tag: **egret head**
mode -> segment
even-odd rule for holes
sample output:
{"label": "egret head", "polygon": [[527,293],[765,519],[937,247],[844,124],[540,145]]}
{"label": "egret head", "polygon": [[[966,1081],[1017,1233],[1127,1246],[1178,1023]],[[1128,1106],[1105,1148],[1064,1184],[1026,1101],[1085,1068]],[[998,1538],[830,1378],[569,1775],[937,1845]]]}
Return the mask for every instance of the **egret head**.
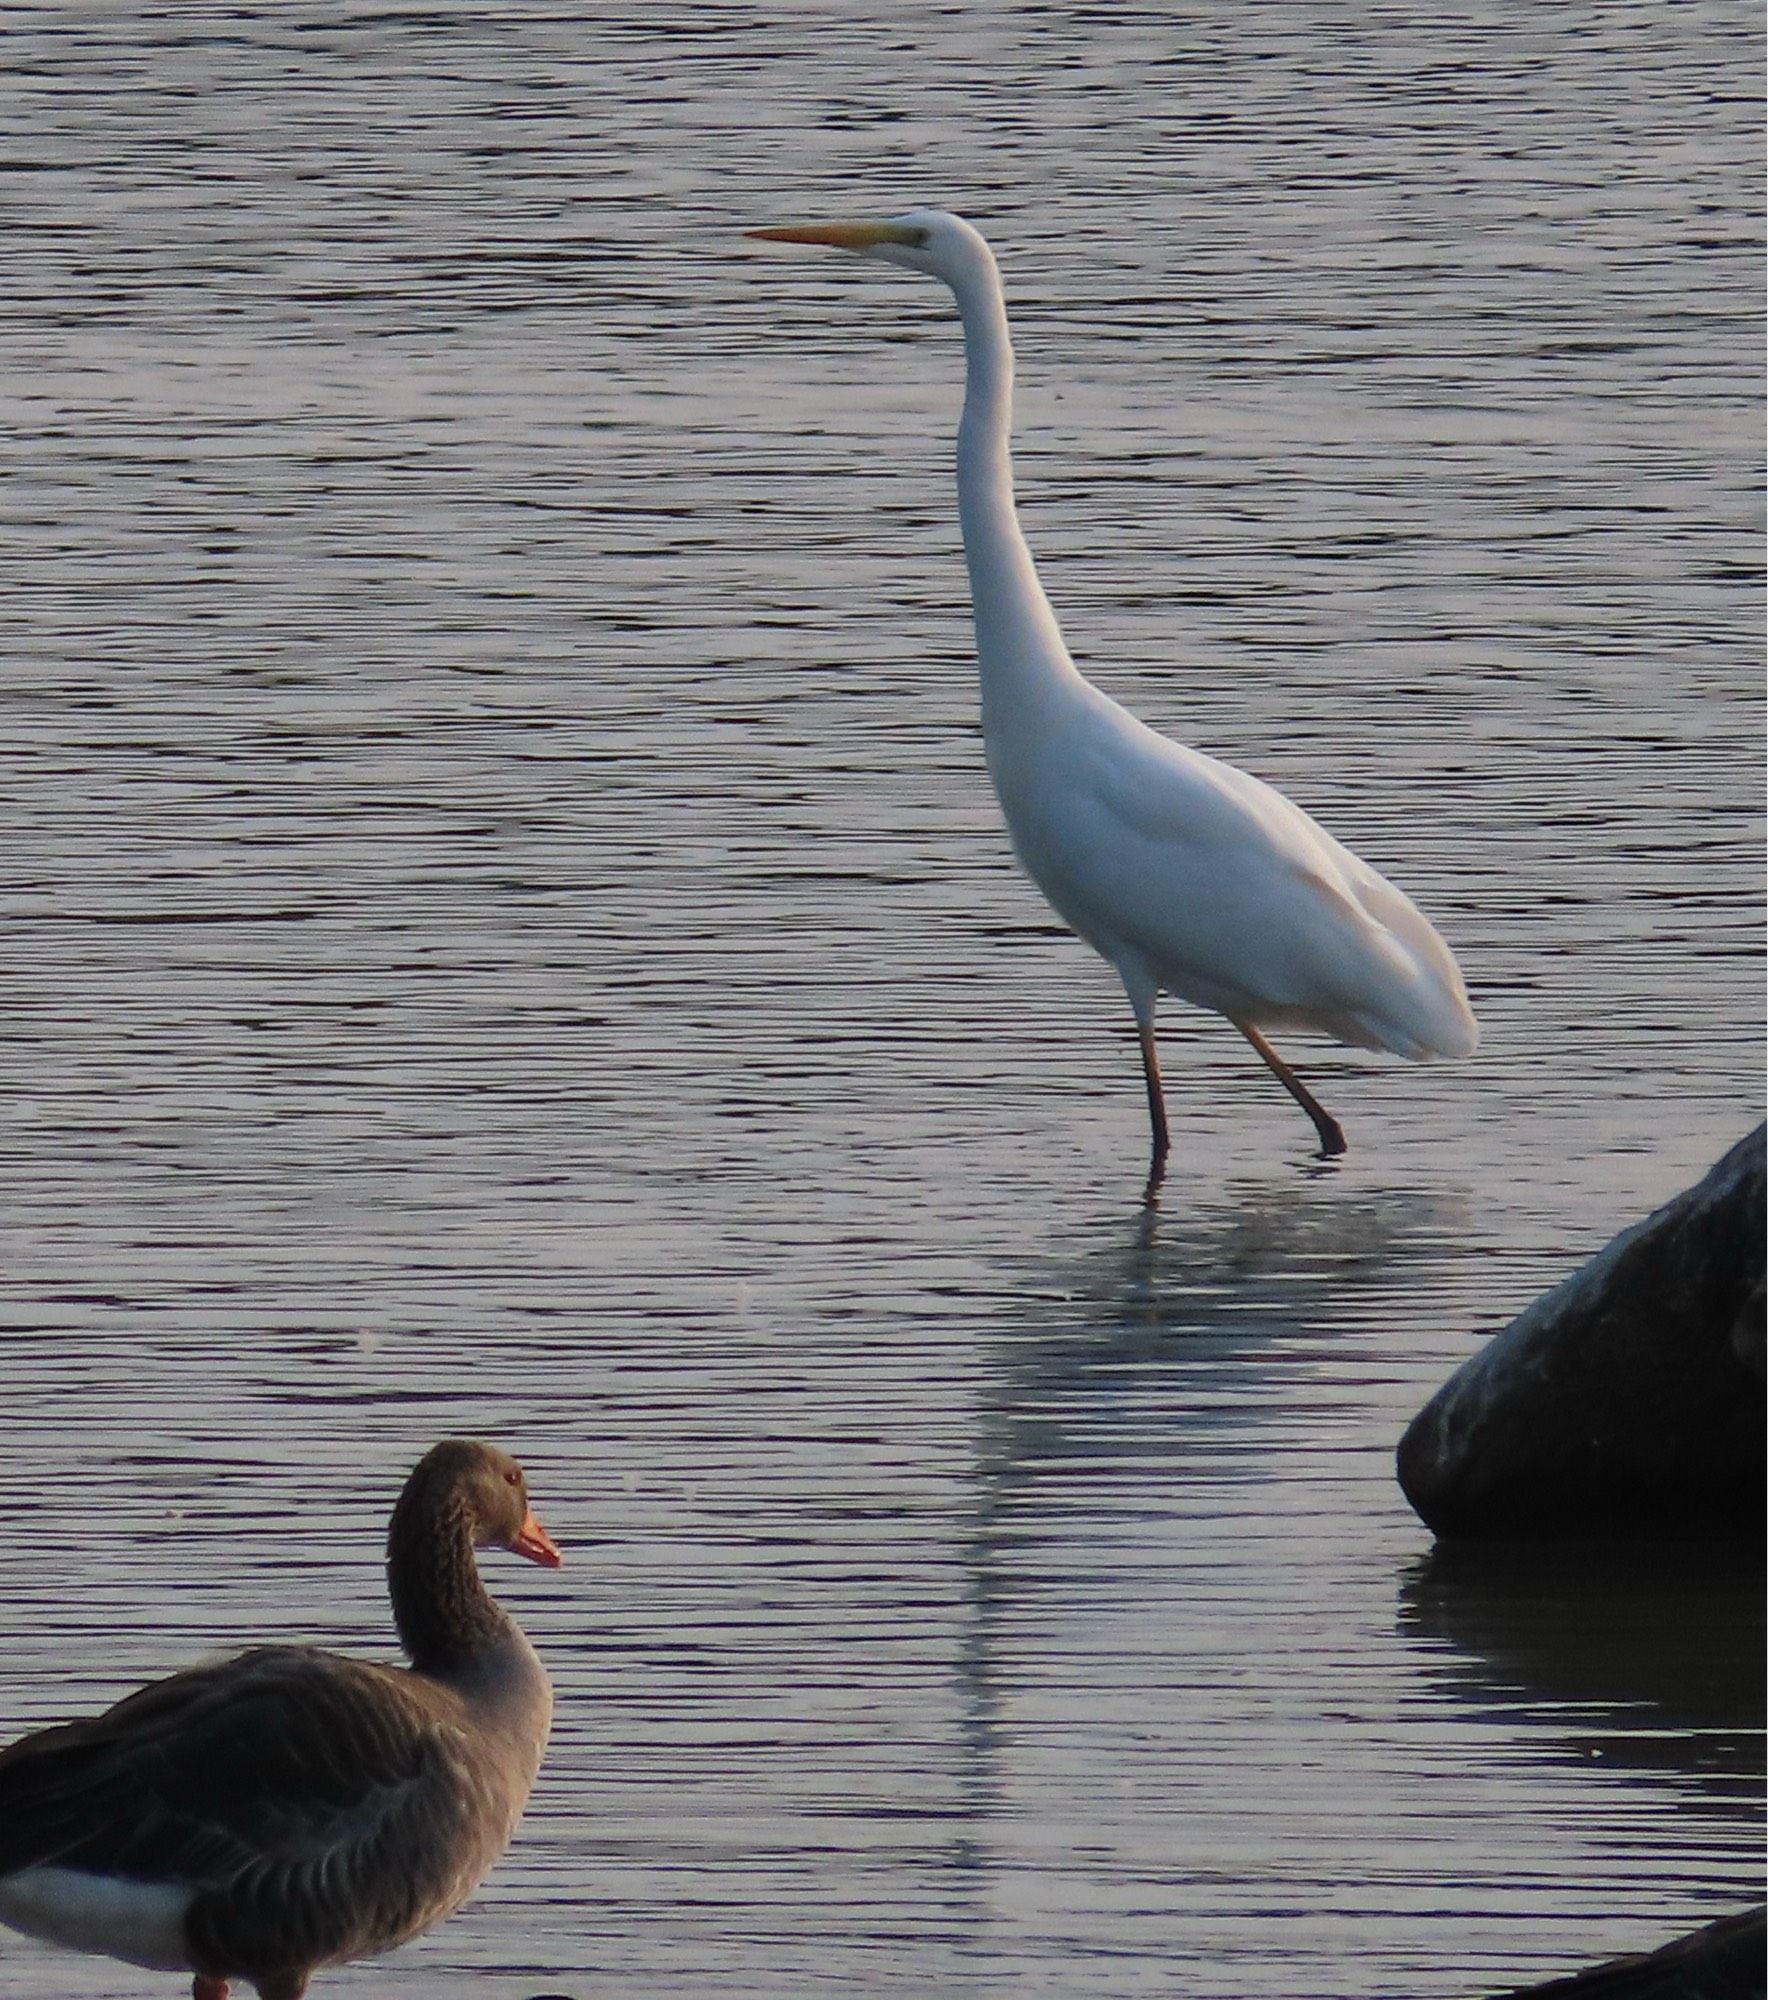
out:
{"label": "egret head", "polygon": [[751,229],[745,234],[758,239],[832,247],[933,276],[956,288],[968,277],[993,270],[993,257],[983,236],[959,216],[938,209],[916,209],[888,219],[845,222],[815,222]]}

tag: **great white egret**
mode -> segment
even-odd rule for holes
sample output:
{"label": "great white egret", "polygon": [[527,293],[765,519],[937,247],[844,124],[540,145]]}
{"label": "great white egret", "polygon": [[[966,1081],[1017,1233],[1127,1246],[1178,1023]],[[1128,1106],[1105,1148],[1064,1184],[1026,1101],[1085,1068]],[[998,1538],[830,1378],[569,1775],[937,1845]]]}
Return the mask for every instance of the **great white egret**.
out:
{"label": "great white egret", "polygon": [[1267,1031],[1301,1027],[1413,1060],[1470,1055],[1479,1035],[1450,950],[1412,902],[1275,789],[1247,773],[1159,735],[1087,681],[1072,663],[1017,520],[1010,459],[1013,356],[1002,289],[992,251],[976,228],[947,211],[918,209],[887,220],[805,223],[747,231],[761,240],[830,246],[938,278],[952,290],[965,337],[966,389],[957,442],[957,498],[972,599],[987,764],[1018,858],[1060,917],[1118,970],[1138,1027],[1152,1132],[1151,1190],[1160,1183],[1170,1146],[1153,1022],[1161,991],[1227,1017],[1313,1121],[1324,1158],[1344,1152],[1343,1130],[1266,1040]]}

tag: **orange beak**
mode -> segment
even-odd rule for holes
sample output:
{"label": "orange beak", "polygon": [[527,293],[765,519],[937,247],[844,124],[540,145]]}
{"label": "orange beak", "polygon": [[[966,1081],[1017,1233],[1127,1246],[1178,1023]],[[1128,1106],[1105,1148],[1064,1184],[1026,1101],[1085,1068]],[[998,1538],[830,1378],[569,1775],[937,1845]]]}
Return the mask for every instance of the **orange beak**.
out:
{"label": "orange beak", "polygon": [[763,240],[820,245],[858,251],[889,242],[912,246],[916,239],[911,232],[897,225],[881,222],[809,223],[749,229],[743,233],[748,237]]}
{"label": "orange beak", "polygon": [[562,1567],[563,1557],[530,1506],[519,1530],[506,1546],[510,1551],[542,1566],[554,1569]]}

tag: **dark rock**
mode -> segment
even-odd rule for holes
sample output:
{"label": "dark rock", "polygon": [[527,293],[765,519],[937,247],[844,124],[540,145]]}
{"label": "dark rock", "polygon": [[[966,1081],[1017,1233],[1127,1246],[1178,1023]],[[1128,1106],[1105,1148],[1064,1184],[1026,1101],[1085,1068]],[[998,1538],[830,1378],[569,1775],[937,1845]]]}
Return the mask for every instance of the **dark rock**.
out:
{"label": "dark rock", "polygon": [[1509,1991],[1498,2000],[1764,2000],[1764,1949],[1768,1941],[1768,1910],[1762,1906],[1718,1921],[1649,1954],[1627,1956],[1542,1985]]}
{"label": "dark rock", "polygon": [[1398,1450],[1399,1483],[1418,1514],[1439,1536],[1499,1539],[1593,1537],[1760,1539],[1764,1521],[1763,1316],[1768,1145],[1760,1128],[1731,1150],[1700,1183],[1616,1238],[1583,1268],[1530,1306],[1450,1378],[1407,1428]]}

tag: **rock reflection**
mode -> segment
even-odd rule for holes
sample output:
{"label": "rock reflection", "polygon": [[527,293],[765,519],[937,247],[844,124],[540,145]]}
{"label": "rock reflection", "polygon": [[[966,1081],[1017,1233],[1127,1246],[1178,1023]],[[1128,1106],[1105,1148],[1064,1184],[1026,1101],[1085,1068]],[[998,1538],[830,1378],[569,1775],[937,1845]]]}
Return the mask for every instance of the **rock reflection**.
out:
{"label": "rock reflection", "polygon": [[1765,1596],[1758,1551],[1679,1544],[1606,1544],[1439,1546],[1407,1572],[1399,1595],[1399,1629],[1417,1645],[1437,1691],[1484,1708],[1546,1710],[1564,1754],[1582,1765],[1605,1764],[1687,1788],[1704,1809],[1732,1805],[1740,1818],[1757,1816],[1764,1777]]}

